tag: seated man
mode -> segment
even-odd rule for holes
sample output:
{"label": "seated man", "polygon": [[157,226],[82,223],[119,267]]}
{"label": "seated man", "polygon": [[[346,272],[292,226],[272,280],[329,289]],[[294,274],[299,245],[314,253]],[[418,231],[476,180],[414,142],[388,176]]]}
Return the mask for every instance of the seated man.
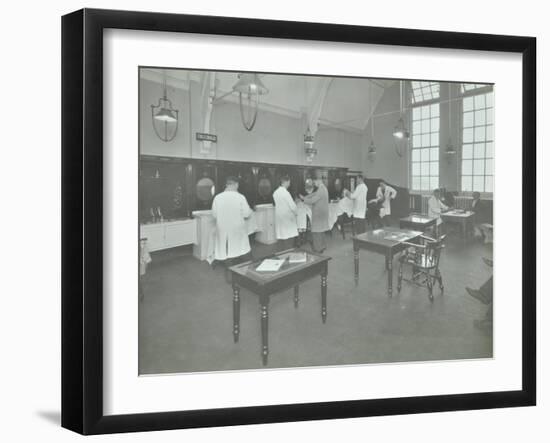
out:
{"label": "seated man", "polygon": [[471,204],[470,209],[474,214],[474,237],[481,237],[485,243],[492,242],[492,221],[488,209],[486,201],[481,200],[479,191],[472,194],[473,198]]}

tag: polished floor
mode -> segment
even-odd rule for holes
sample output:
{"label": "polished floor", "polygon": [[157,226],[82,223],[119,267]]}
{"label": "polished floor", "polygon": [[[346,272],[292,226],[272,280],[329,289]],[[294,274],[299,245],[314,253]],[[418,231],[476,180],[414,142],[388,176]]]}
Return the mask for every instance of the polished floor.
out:
{"label": "polished floor", "polygon": [[[383,256],[361,250],[361,274],[359,286],[355,287],[353,279],[353,251],[349,236],[344,240],[336,231],[328,240],[328,247],[324,254],[330,256],[328,282],[328,316],[326,324],[322,324],[320,312],[320,279],[311,280],[301,286],[299,308],[294,308],[292,290],[272,297],[269,314],[269,368],[483,358],[492,358],[493,340],[492,331],[475,328],[473,321],[484,316],[486,307],[466,294],[464,286],[478,287],[490,276],[491,270],[480,259],[492,256],[491,247],[472,241],[466,244],[455,238],[450,238],[442,256],[441,267],[446,289],[443,295],[436,288],[434,302],[430,304],[426,289],[405,283],[401,292],[388,299],[386,291],[387,280]],[[241,290],[241,331],[239,343],[234,343],[232,333],[232,292],[221,267],[213,269],[205,262],[197,261],[187,249],[155,256],[142,285],[145,295],[139,306],[139,374],[155,374],[262,368],[260,349],[260,315],[258,298],[245,290]],[[259,257],[270,252],[274,247],[254,245],[253,254]]]}

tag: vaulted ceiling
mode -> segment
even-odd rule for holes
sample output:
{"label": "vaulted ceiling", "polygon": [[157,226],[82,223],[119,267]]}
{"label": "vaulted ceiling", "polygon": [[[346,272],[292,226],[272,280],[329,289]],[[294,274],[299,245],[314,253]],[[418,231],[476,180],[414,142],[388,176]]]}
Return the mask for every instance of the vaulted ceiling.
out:
{"label": "vaulted ceiling", "polygon": [[[260,74],[261,80],[270,92],[260,97],[260,109],[298,118],[306,117],[311,125],[315,124],[346,129],[355,132],[364,131],[377,104],[386,89],[393,84],[395,80],[337,77],[304,76],[276,74]],[[214,96],[214,103],[229,102],[238,102],[238,95],[232,92],[232,88],[238,79],[238,74],[233,72],[223,72],[207,73],[203,71],[143,69],[141,74],[143,78],[162,83],[166,71],[166,81],[170,86],[187,89],[190,81],[199,82],[210,91],[210,97]]]}

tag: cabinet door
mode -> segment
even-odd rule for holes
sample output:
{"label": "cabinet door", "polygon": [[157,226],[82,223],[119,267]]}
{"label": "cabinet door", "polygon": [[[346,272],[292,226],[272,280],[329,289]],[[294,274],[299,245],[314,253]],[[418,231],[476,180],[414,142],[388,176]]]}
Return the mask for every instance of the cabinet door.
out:
{"label": "cabinet door", "polygon": [[170,248],[194,243],[196,242],[196,224],[194,220],[192,221],[179,223],[167,225],[165,228],[165,238],[166,248]]}
{"label": "cabinet door", "polygon": [[145,225],[141,226],[141,231],[142,237],[147,237],[147,243],[148,247],[151,252],[162,249],[164,249],[165,238],[164,233],[164,227],[161,225]]}

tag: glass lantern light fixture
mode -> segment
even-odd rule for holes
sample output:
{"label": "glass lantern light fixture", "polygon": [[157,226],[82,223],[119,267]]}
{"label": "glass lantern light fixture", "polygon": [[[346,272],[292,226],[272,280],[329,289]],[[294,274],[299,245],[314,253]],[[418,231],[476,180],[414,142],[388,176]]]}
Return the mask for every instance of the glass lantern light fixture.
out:
{"label": "glass lantern light fixture", "polygon": [[410,137],[410,133],[405,125],[403,117],[404,112],[403,103],[403,82],[404,81],[400,80],[400,99],[399,118],[393,132],[394,139],[396,152],[399,157],[402,157],[407,146]]}
{"label": "glass lantern light fixture", "polygon": [[243,125],[247,131],[252,131],[255,125],[257,118],[259,103],[259,97],[268,93],[269,91],[262,82],[259,75],[256,73],[243,73],[238,75],[238,79],[237,83],[231,89],[239,94],[239,103],[241,118]]}
{"label": "glass lantern light fixture", "polygon": [[368,154],[371,161],[374,157],[376,153],[376,147],[374,143],[374,102],[372,94],[372,80],[369,80],[369,98],[371,106],[370,105],[371,110],[370,114],[371,128],[371,140],[370,144],[368,148]]}
{"label": "glass lantern light fixture", "polygon": [[[171,100],[168,99],[167,92],[167,85],[166,72],[164,72],[163,85],[163,94],[161,98],[159,98],[157,105],[151,105],[152,121],[153,128],[158,138],[165,142],[169,142],[173,140],[177,133],[179,122],[179,111],[173,107]],[[158,126],[162,128],[159,130]]]}

